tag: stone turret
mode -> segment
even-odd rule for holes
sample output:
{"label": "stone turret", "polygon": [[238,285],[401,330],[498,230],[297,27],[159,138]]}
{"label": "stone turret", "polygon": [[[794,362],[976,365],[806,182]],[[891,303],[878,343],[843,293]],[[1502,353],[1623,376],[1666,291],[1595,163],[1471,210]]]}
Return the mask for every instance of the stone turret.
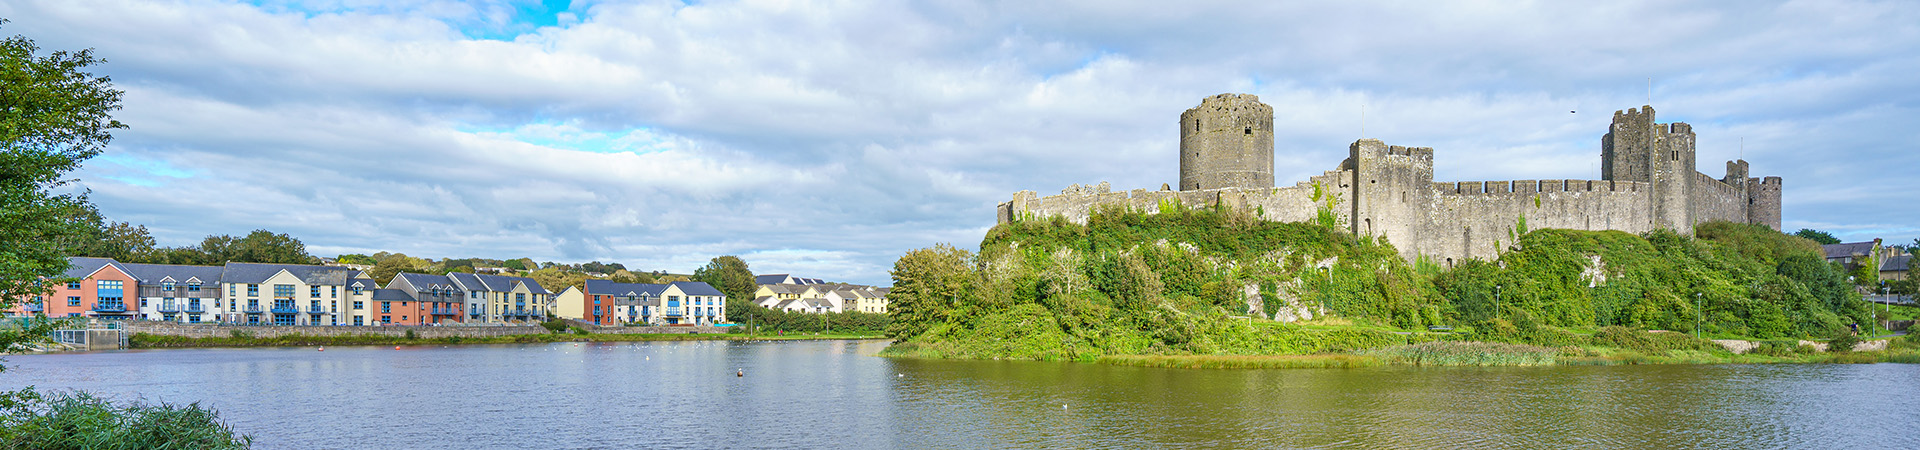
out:
{"label": "stone turret", "polygon": [[1650,106],[1616,112],[1608,133],[1603,137],[1602,174],[1604,180],[1650,183],[1652,197],[1648,205],[1654,227],[1690,233],[1696,219],[1693,202],[1696,167],[1695,135],[1687,123],[1662,124],[1655,122],[1655,110]]}
{"label": "stone turret", "polygon": [[1273,112],[1271,107],[1259,101],[1258,96],[1247,94],[1220,94],[1204,99],[1200,105],[1184,112],[1180,120],[1180,191],[1190,191],[1229,188],[1264,189],[1273,187]]}

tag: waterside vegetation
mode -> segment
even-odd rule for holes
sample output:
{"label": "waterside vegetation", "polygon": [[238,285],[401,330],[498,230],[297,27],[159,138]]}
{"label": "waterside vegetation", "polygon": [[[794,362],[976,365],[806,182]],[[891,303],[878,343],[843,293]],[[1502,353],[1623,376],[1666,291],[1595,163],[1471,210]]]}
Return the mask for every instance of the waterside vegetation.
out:
{"label": "waterside vegetation", "polygon": [[[1910,339],[1895,340],[1876,351],[1850,355],[1839,346],[1852,338],[1851,323],[1873,332],[1878,317],[1813,242],[1754,224],[1700,223],[1692,237],[1661,230],[1639,235],[1614,231],[1528,230],[1518,221],[1498,261],[1467,260],[1445,268],[1422,259],[1409,265],[1386,240],[1357,237],[1329,223],[1283,223],[1260,220],[1249,212],[1166,204],[1156,214],[1113,208],[1095,210],[1084,226],[1058,218],[1015,221],[990,229],[977,254],[947,245],[907,252],[895,265],[889,356],[984,359],[1074,360],[1163,367],[1356,367],[1374,364],[1443,365],[1518,365],[1701,362],[1842,362],[1911,360],[1916,353]],[[1737,355],[1709,339],[1737,339],[1761,342],[1754,351]],[[1835,353],[1808,352],[1799,341],[1835,339]]]}

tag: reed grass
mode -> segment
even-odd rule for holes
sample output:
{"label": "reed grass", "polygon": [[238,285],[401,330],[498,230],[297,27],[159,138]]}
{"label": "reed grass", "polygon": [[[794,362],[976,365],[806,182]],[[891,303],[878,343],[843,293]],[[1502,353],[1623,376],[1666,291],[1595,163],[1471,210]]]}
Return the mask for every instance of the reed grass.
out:
{"label": "reed grass", "polygon": [[195,404],[181,405],[134,402],[121,406],[84,392],[39,392],[29,388],[21,391],[0,393],[0,449],[34,449],[47,450],[70,449],[245,449],[251,446],[251,437],[234,433],[230,426],[220,422],[215,412]]}
{"label": "reed grass", "polygon": [[1483,342],[1459,341],[1437,341],[1364,350],[1356,353],[1379,358],[1393,364],[1425,366],[1539,366],[1556,364],[1560,351],[1551,348],[1529,345]]}
{"label": "reed grass", "polygon": [[1374,367],[1382,364],[1380,359],[1368,356],[1344,354],[1324,354],[1320,355],[1290,355],[1268,356],[1238,355],[1112,355],[1098,357],[1095,362],[1113,365],[1164,368],[1205,369],[1337,369]]}

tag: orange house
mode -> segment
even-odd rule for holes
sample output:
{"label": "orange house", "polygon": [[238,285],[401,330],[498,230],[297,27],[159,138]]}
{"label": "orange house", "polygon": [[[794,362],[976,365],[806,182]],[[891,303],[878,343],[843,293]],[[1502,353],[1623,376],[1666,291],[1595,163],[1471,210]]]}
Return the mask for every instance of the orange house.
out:
{"label": "orange house", "polygon": [[64,283],[53,283],[52,292],[44,295],[38,303],[28,300],[8,310],[17,315],[45,314],[50,317],[96,317],[104,319],[127,319],[139,314],[137,277],[132,276],[128,270],[112,259],[84,257],[71,257],[68,262],[72,265],[62,276],[72,280]]}

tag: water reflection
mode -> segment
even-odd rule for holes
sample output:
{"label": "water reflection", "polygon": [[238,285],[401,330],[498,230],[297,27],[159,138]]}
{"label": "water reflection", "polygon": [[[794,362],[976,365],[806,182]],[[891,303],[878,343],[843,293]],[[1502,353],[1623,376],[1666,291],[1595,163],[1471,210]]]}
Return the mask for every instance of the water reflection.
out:
{"label": "water reflection", "polygon": [[119,397],[208,404],[266,448],[1160,448],[1477,447],[1510,448],[1771,448],[1920,447],[1920,404],[1912,393],[1920,383],[1920,366],[1891,364],[1851,366],[1655,366],[1452,369],[1386,368],[1350,370],[1168,370],[1075,363],[899,360],[873,357],[886,344],[873,341],[685,342],[402,347],[157,350],[10,357],[0,387],[80,388]]}

